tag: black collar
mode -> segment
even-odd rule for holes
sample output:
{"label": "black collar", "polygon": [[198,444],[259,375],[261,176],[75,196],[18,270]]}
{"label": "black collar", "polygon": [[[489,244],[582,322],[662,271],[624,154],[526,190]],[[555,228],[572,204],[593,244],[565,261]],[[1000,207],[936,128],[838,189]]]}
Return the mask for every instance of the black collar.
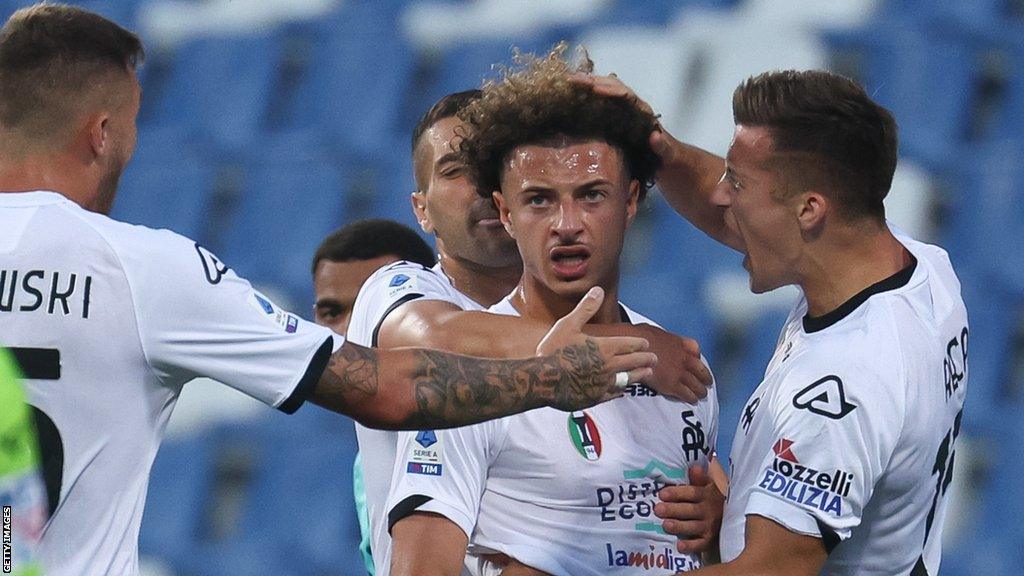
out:
{"label": "black collar", "polygon": [[909,282],[916,268],[917,259],[913,257],[911,263],[902,270],[866,288],[852,297],[835,309],[825,314],[815,317],[806,314],[802,319],[805,332],[810,333],[816,332],[832,326],[850,314],[873,295],[903,287]]}

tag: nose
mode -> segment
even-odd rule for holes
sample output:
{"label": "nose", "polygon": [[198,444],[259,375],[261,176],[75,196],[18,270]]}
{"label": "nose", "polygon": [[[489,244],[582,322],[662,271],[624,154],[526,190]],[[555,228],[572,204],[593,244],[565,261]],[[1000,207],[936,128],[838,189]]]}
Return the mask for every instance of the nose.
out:
{"label": "nose", "polygon": [[710,199],[713,204],[721,208],[728,208],[731,204],[730,184],[728,181],[724,172],[722,176],[713,189]]}
{"label": "nose", "polygon": [[553,234],[563,238],[572,238],[577,236],[583,231],[583,215],[578,203],[571,199],[559,203],[558,210],[552,228]]}

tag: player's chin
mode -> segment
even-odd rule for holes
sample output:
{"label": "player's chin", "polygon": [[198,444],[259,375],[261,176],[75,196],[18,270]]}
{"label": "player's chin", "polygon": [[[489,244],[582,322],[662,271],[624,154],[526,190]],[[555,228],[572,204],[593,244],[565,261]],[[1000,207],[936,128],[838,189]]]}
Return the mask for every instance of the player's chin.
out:
{"label": "player's chin", "polygon": [[567,277],[552,273],[549,276],[545,284],[551,291],[568,300],[579,300],[593,287],[598,284],[597,280],[589,275],[584,275],[576,277]]}

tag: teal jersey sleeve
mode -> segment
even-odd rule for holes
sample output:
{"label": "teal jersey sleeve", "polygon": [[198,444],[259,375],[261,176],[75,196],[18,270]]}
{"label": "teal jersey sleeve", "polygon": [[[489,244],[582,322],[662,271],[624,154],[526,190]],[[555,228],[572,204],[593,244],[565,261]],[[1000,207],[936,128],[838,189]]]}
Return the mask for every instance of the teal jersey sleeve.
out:
{"label": "teal jersey sleeve", "polygon": [[353,488],[355,505],[359,523],[361,539],[359,545],[359,551],[363,559],[367,573],[371,576],[375,576],[374,564],[371,549],[371,532],[369,522],[369,514],[366,499],[361,462],[361,456],[357,451],[353,466]]}

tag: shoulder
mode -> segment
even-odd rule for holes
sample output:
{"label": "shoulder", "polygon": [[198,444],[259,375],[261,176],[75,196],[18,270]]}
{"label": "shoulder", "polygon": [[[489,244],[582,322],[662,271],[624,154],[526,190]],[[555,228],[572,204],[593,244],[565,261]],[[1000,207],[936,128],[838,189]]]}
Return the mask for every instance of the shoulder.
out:
{"label": "shoulder", "polygon": [[784,368],[775,401],[776,408],[780,413],[793,412],[822,417],[822,422],[845,420],[850,414],[856,419],[866,417],[901,421],[906,408],[907,382],[902,354],[889,320],[875,325],[874,330],[854,329],[826,338],[818,338],[803,350],[794,352],[791,366]]}
{"label": "shoulder", "polygon": [[360,291],[359,298],[363,299],[368,298],[394,300],[409,294],[424,295],[428,293],[433,294],[443,294],[450,293],[454,295],[455,290],[443,275],[422,265],[405,261],[399,261],[382,267],[369,276]]}

